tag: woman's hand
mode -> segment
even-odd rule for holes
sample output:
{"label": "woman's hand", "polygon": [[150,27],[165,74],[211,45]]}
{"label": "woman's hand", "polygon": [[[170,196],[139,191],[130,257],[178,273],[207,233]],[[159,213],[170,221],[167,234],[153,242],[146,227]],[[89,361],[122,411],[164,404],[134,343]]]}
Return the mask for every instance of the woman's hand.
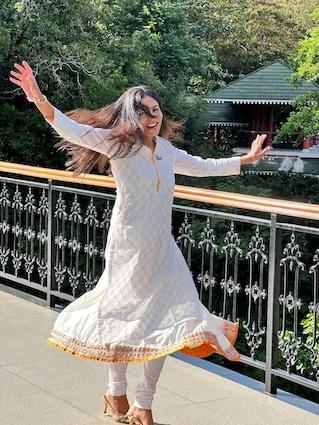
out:
{"label": "woman's hand", "polygon": [[[11,70],[10,72],[11,76],[9,80],[22,88],[28,100],[31,102],[33,98],[39,98],[43,97],[43,96],[35,78],[32,70],[30,66],[26,61],[22,61],[22,64],[15,63],[16,70]],[[16,72],[17,69],[20,72]]]}
{"label": "woman's hand", "polygon": [[263,149],[262,150],[262,145],[265,140],[267,137],[268,136],[266,134],[258,135],[252,143],[250,150],[247,154],[242,156],[241,159],[241,164],[246,164],[253,163],[263,158],[263,156],[267,154],[271,149],[273,147],[269,146],[268,146]]}
{"label": "woman's hand", "polygon": [[14,65],[19,72],[12,70],[11,69],[10,73],[13,77],[8,78],[10,81],[22,88],[27,98],[31,102],[35,102],[36,106],[48,122],[52,123],[54,119],[54,107],[41,92],[41,91],[33,74],[33,72],[30,66],[26,61],[22,61],[22,65],[15,63]]}

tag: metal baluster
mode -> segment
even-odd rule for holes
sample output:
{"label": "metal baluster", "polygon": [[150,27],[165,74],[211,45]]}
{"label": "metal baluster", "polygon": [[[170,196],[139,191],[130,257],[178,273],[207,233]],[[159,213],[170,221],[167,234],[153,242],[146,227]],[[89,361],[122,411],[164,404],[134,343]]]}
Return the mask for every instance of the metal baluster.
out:
{"label": "metal baluster", "polygon": [[28,277],[28,281],[31,282],[31,277],[34,267],[35,260],[34,251],[34,241],[36,234],[34,227],[34,214],[36,210],[35,199],[33,194],[31,188],[29,188],[24,207],[25,212],[26,210],[25,221],[25,228],[24,232],[25,240],[25,253],[23,256],[25,263],[25,269]]}
{"label": "metal baluster", "polygon": [[55,251],[54,272],[54,276],[57,287],[58,292],[61,292],[62,287],[67,269],[65,263],[65,248],[67,245],[67,240],[65,236],[65,223],[69,215],[66,212],[66,205],[61,192],[59,192],[59,196],[56,202],[54,202],[53,192],[52,197],[52,207],[53,209],[55,204],[54,218],[56,218],[55,223],[55,233],[53,230],[54,219],[51,220],[51,229],[52,235],[56,234],[54,238]]}
{"label": "metal baluster", "polygon": [[79,269],[79,253],[81,248],[80,237],[80,225],[83,221],[81,214],[81,209],[80,205],[78,201],[77,195],[75,195],[74,200],[71,207],[71,212],[69,216],[69,220],[71,223],[71,233],[68,245],[70,249],[70,259],[69,266],[67,270],[69,276],[69,280],[72,290],[72,294],[75,298],[75,293],[80,281],[81,273]]}
{"label": "metal baluster", "polygon": [[[295,241],[294,231],[291,235],[291,242],[287,244],[283,252],[285,256],[281,259],[280,264],[284,269],[283,288],[283,293],[279,297],[279,302],[282,306],[282,329],[277,333],[279,342],[279,347],[283,357],[286,361],[286,367],[289,374],[292,368],[296,363],[299,349],[303,345],[301,337],[298,337],[298,311],[303,303],[298,297],[298,292],[299,272],[305,270],[305,264],[298,260],[302,255],[298,245]],[[287,315],[293,313],[293,330],[288,330]],[[289,272],[294,273],[293,290],[289,290]]]}
{"label": "metal baluster", "polygon": [[102,239],[103,246],[101,250],[100,251],[100,256],[102,259],[102,268],[106,267],[105,266],[105,257],[104,255],[107,242],[107,237],[110,225],[110,222],[112,214],[112,209],[110,205],[110,200],[107,200],[106,206],[103,212],[102,216],[102,220],[99,225],[102,230],[103,230]]}
{"label": "metal baluster", "polygon": [[48,186],[47,209],[46,217],[47,233],[47,244],[46,242],[47,249],[46,253],[47,275],[47,307],[54,307],[55,305],[56,297],[52,296],[51,291],[55,290],[54,283],[54,272],[53,251],[55,234],[54,229],[54,201],[52,187],[52,180],[48,180]]}
{"label": "metal baluster", "polygon": [[8,215],[8,209],[11,204],[10,199],[10,194],[5,182],[3,184],[2,189],[0,195],[0,263],[4,274],[6,271],[6,266],[8,262],[10,251],[8,244],[8,239],[10,227]]}
{"label": "metal baluster", "polygon": [[[241,286],[238,282],[238,258],[242,256],[242,251],[240,247],[239,249],[240,241],[238,234],[234,230],[234,224],[232,220],[230,226],[230,231],[227,232],[223,242],[227,243],[221,248],[221,252],[225,252],[225,259],[224,278],[221,280],[220,285],[223,289],[223,304],[222,317],[228,320],[239,321],[236,317],[237,305],[237,293],[239,293]],[[226,318],[227,308],[227,301],[228,297],[232,299],[232,315],[228,314]],[[233,258],[234,256],[234,262],[233,273],[234,279],[229,273],[229,260]]]}
{"label": "metal baluster", "polygon": [[309,273],[313,275],[313,300],[309,306],[309,311],[313,314],[312,325],[313,330],[312,335],[308,337],[306,343],[306,347],[311,351],[310,362],[314,369],[317,382],[319,385],[319,349],[318,351],[319,343],[319,334],[318,330],[319,324],[319,248],[318,248],[313,258],[315,264],[310,267]]}
{"label": "metal baluster", "polygon": [[45,190],[43,189],[41,197],[40,196],[39,206],[37,210],[37,214],[39,215],[39,230],[37,234],[37,238],[39,242],[39,249],[38,256],[36,261],[38,268],[38,273],[40,278],[40,282],[43,287],[46,280],[47,280],[48,264],[47,260],[48,256],[48,199]]}
{"label": "metal baluster", "polygon": [[[201,240],[198,245],[199,248],[201,248],[201,272],[198,276],[198,281],[200,284],[200,299],[203,303],[203,294],[204,288],[209,291],[208,306],[208,310],[212,313],[212,298],[213,288],[216,283],[216,279],[214,276],[214,255],[218,248],[215,243],[216,236],[214,230],[210,226],[210,220],[207,216],[206,225],[201,235]],[[206,270],[204,273],[205,263],[205,252],[208,256],[209,260],[208,271]]]}
{"label": "metal baluster", "polygon": [[280,259],[282,252],[282,230],[277,228],[277,214],[271,214],[270,240],[269,253],[269,264],[268,287],[267,321],[266,340],[266,360],[265,383],[265,391],[270,394],[276,394],[277,390],[277,378],[273,373],[273,369],[277,368],[278,359],[277,331],[279,328],[279,306],[278,301],[280,290]]}
{"label": "metal baluster", "polygon": [[21,221],[21,214],[23,209],[22,196],[18,185],[16,185],[16,189],[13,198],[12,206],[13,210],[13,224],[12,228],[13,238],[13,248],[11,253],[14,271],[17,278],[18,274],[21,267],[22,262],[21,243],[21,236],[23,232],[23,229]]}
{"label": "metal baluster", "polygon": [[177,237],[176,241],[180,248],[184,256],[184,249],[186,252],[186,260],[189,268],[191,269],[192,249],[195,245],[195,241],[192,236],[193,236],[192,227],[191,223],[188,220],[188,215],[189,214],[185,213],[184,220],[179,229],[179,234],[181,235]]}
{"label": "metal baluster", "polygon": [[97,219],[97,213],[96,208],[93,202],[93,198],[91,198],[90,203],[87,209],[86,213],[86,217],[84,223],[86,226],[86,243],[84,247],[84,251],[86,254],[86,268],[85,272],[83,276],[85,281],[85,287],[87,291],[91,290],[95,286],[97,282],[96,269],[96,256],[98,255],[99,251],[96,245],[96,229],[100,222]]}
{"label": "metal baluster", "polygon": [[[262,237],[260,237],[259,230],[259,226],[257,225],[255,234],[251,239],[248,247],[252,249],[247,254],[245,258],[249,260],[249,285],[246,285],[245,292],[248,297],[248,308],[247,321],[243,321],[243,328],[247,331],[245,335],[250,352],[251,357],[255,360],[256,351],[262,343],[262,336],[265,334],[266,328],[261,326],[262,314],[262,303],[267,294],[263,287],[264,283],[264,264],[268,264],[268,258],[265,252],[266,248]],[[258,270],[259,280],[253,284],[254,270],[254,264],[257,264]],[[257,324],[253,317],[253,305],[257,306],[255,313],[257,317]]]}

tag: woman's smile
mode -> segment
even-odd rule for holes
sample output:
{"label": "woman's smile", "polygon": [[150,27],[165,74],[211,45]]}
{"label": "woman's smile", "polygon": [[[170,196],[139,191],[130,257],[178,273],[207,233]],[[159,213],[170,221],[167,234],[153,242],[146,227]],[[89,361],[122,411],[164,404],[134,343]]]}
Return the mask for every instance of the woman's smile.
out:
{"label": "woman's smile", "polygon": [[154,122],[156,123],[151,123],[146,125],[146,126],[149,131],[156,131],[158,126],[158,122]]}

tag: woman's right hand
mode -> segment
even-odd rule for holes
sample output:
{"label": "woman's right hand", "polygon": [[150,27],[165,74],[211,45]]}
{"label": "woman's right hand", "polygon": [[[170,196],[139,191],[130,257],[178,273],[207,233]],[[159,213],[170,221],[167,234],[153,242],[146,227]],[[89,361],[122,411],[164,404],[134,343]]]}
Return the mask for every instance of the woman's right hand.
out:
{"label": "woman's right hand", "polygon": [[13,77],[10,77],[9,80],[22,88],[28,100],[31,102],[33,98],[39,98],[43,96],[35,78],[32,70],[30,66],[26,61],[22,61],[22,64],[15,63],[14,65],[19,72],[14,71],[16,70],[11,70],[10,73]]}

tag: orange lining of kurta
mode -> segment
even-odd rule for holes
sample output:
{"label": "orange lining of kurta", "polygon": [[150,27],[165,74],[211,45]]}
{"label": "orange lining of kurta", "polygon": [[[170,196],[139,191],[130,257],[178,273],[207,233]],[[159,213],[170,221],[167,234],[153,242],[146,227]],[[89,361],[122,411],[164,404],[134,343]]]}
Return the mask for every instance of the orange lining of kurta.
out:
{"label": "orange lining of kurta", "polygon": [[[207,341],[203,341],[203,344],[198,347],[191,348],[187,347],[182,348],[180,351],[190,356],[202,358],[207,357],[211,355],[216,352],[223,355],[218,348]],[[237,324],[234,323],[233,322],[231,327],[227,325],[224,333],[227,333],[226,337],[228,338],[233,347],[238,336],[239,324],[236,326],[232,326]],[[240,354],[239,359],[234,361],[240,361]]]}
{"label": "orange lining of kurta", "polygon": [[[138,354],[133,357],[108,357],[95,355],[88,353],[81,353],[81,352],[62,345],[54,341],[55,337],[53,336],[47,339],[47,343],[53,347],[79,358],[107,362],[119,363],[134,362],[142,362],[158,358],[172,353],[178,351],[180,351],[187,355],[203,358],[216,353],[220,354],[232,361],[240,361],[240,354],[233,348],[230,350],[225,351],[213,343],[206,339],[201,340],[191,341],[193,336],[196,340],[196,335],[200,335],[211,334],[214,341],[214,337],[211,332],[207,331],[188,335],[184,342],[167,347],[167,349],[154,349],[131,347],[120,347],[120,350],[124,351],[142,353],[146,351],[152,352],[152,356],[138,356]],[[236,323],[231,323],[231,327],[226,325],[224,332],[225,335],[233,347],[238,335],[239,325]],[[69,338],[70,343],[73,341],[77,343],[77,348],[84,346],[85,350],[89,351],[91,347],[85,347],[85,344],[77,341],[75,339]],[[193,344],[197,346],[192,348],[188,346]],[[64,338],[68,338],[65,334]],[[94,348],[98,348],[96,345]]]}

